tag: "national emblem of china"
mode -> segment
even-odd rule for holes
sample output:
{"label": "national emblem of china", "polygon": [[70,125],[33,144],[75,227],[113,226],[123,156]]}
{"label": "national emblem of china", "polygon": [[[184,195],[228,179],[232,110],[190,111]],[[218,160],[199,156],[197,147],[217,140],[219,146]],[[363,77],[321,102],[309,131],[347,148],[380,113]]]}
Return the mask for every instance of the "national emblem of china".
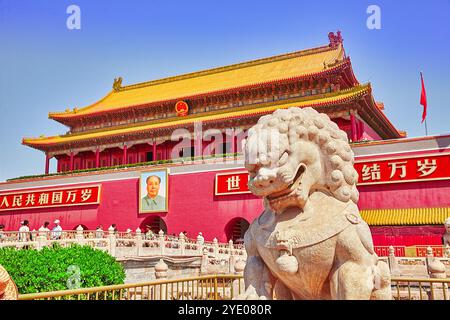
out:
{"label": "national emblem of china", "polygon": [[188,104],[184,101],[178,101],[175,105],[175,109],[177,113],[178,116],[187,116],[189,109]]}

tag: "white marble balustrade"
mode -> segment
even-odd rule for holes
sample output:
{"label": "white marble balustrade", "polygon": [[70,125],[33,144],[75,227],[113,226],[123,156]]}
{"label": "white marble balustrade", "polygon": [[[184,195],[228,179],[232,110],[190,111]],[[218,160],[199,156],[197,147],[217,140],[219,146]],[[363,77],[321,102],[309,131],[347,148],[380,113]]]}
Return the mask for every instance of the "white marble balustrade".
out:
{"label": "white marble balustrade", "polygon": [[232,255],[241,257],[245,259],[246,253],[242,244],[234,244],[230,239],[230,243],[219,243],[216,238],[211,242],[205,241],[200,232],[197,239],[189,239],[182,233],[177,237],[165,235],[162,229],[158,234],[142,233],[139,228],[133,232],[130,228],[125,232],[119,232],[110,227],[107,232],[100,230],[85,230],[80,226],[74,231],[62,231],[60,239],[53,239],[52,232],[30,231],[29,233],[9,232],[4,232],[0,238],[0,247],[31,248],[40,249],[46,246],[51,246],[54,242],[64,247],[72,244],[87,245],[106,251],[116,258],[159,255],[164,256],[199,256],[206,254],[217,259],[227,259]]}

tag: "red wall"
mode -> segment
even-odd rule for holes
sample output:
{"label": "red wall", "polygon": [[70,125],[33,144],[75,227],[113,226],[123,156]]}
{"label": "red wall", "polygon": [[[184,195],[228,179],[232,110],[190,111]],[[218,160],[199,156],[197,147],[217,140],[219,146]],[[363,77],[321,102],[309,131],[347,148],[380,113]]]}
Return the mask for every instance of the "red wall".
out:
{"label": "red wall", "polygon": [[[208,241],[217,236],[219,241],[226,241],[225,227],[230,220],[239,216],[250,222],[263,211],[262,200],[249,194],[226,196],[214,196],[215,172],[201,172],[188,174],[174,174],[169,176],[169,214],[157,214],[166,222],[169,234],[187,231],[190,237],[195,237],[200,230]],[[11,211],[0,214],[0,223],[6,224],[6,230],[18,230],[20,222],[25,219],[29,220],[31,229],[38,229],[44,221],[61,220],[63,229],[73,229],[80,223],[92,230],[101,223],[106,228],[115,222],[119,230],[142,228],[156,214],[138,214],[138,179],[129,179],[102,182],[101,204],[48,209],[35,209]],[[448,181],[431,181],[427,182],[401,183],[385,185],[363,186],[359,187],[360,193],[359,209],[433,207],[450,207],[450,185]],[[418,227],[372,227],[375,245],[404,244],[438,244],[444,231],[443,226]]]}
{"label": "red wall", "polygon": [[[195,237],[200,230],[208,241],[215,237],[222,241],[226,241],[225,226],[232,218],[241,217],[250,222],[262,211],[262,201],[252,195],[222,196],[218,197],[214,196],[214,186],[215,172],[203,172],[193,174],[169,175],[169,213],[163,214],[157,214],[166,222],[169,234],[187,231],[190,237]],[[30,220],[30,229],[38,229],[44,221],[52,222],[56,219],[61,220],[62,229],[74,229],[78,224],[82,224],[93,230],[97,225],[102,224],[105,229],[114,222],[119,230],[134,229],[145,224],[156,214],[138,214],[138,179],[128,179],[130,180],[107,181],[102,183],[101,203],[98,205],[80,206],[46,209],[35,209],[11,211],[0,214],[0,223],[5,224],[7,230],[18,230],[21,221],[25,219]]]}
{"label": "red wall", "polygon": [[391,246],[389,245],[397,246],[428,245],[442,245],[442,236],[445,232],[444,226],[424,225],[426,226],[384,226],[370,227],[374,244],[380,246]]}
{"label": "red wall", "polygon": [[413,208],[436,207],[450,207],[450,185],[449,180],[439,181],[416,182],[404,183],[398,183],[361,186],[357,188],[360,192],[360,199],[358,205],[361,209],[400,208]]}

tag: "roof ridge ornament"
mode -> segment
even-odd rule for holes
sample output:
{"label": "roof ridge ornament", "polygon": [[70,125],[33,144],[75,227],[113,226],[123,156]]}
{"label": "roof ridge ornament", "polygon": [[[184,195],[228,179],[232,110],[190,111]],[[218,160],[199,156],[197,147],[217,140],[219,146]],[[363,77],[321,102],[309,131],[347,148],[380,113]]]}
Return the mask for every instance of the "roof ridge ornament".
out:
{"label": "roof ridge ornament", "polygon": [[114,91],[119,92],[122,87],[122,77],[118,77],[114,79],[113,86],[112,86]]}
{"label": "roof ridge ornament", "polygon": [[341,35],[341,31],[338,30],[336,33],[336,34],[333,32],[329,32],[328,36],[330,44],[329,42],[329,45],[330,47],[334,47],[338,46],[338,45],[343,43],[343,39]]}

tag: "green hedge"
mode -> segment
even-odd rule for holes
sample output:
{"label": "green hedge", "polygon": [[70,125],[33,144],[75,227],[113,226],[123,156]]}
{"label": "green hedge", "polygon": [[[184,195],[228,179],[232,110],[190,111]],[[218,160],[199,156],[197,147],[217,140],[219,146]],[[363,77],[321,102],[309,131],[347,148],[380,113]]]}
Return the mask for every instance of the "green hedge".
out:
{"label": "green hedge", "polygon": [[[0,248],[0,263],[9,273],[16,284],[20,294],[43,292],[100,286],[118,284],[123,284],[125,279],[125,272],[123,266],[107,253],[100,250],[85,246],[74,245],[66,248],[55,246],[52,248],[44,248],[40,251],[32,249]],[[79,282],[76,277],[75,273],[77,269],[80,271]]]}

